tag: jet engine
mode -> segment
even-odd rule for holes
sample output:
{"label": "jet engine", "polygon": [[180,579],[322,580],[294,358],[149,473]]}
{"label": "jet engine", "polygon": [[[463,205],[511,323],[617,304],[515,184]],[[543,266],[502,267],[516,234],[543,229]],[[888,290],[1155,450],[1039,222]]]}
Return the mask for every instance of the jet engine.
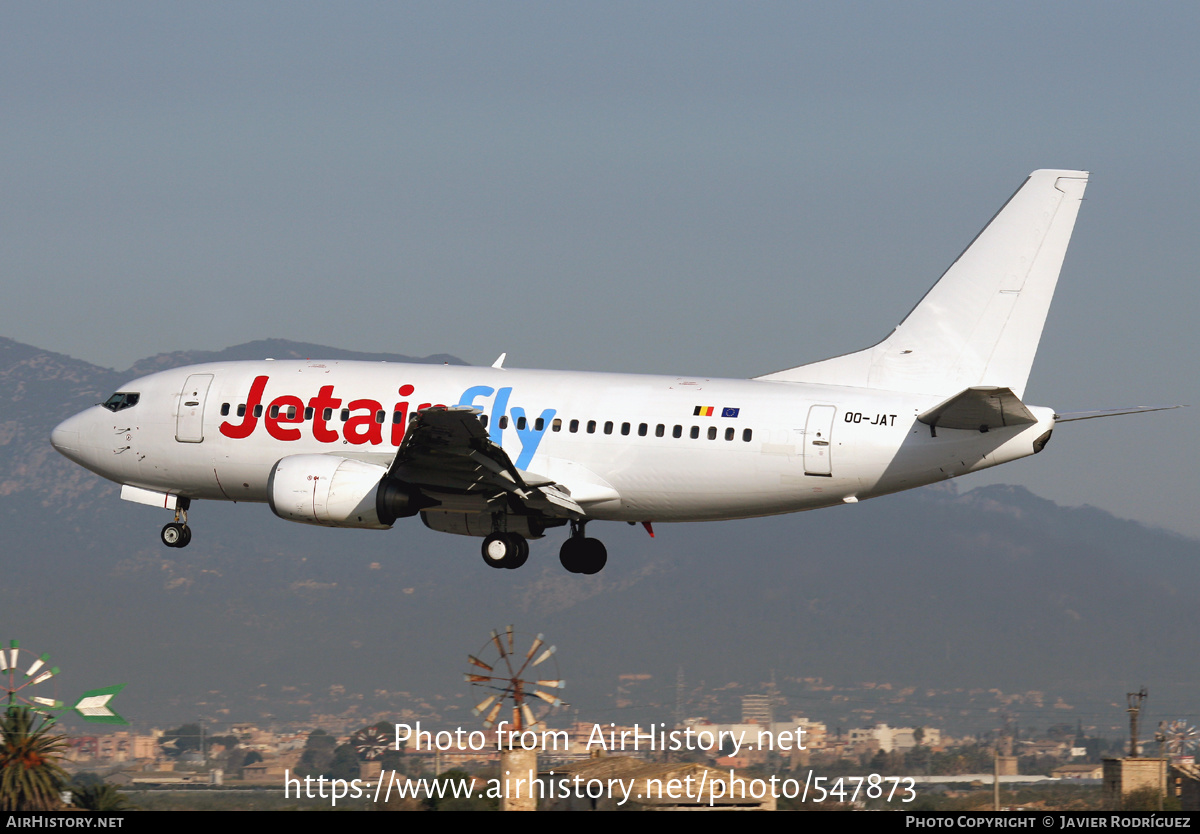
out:
{"label": "jet engine", "polygon": [[273,512],[282,519],[324,526],[375,529],[389,529],[398,518],[415,515],[420,509],[433,503],[422,499],[420,493],[386,477],[387,467],[330,455],[295,455],[282,458],[273,469],[268,482],[268,501]]}

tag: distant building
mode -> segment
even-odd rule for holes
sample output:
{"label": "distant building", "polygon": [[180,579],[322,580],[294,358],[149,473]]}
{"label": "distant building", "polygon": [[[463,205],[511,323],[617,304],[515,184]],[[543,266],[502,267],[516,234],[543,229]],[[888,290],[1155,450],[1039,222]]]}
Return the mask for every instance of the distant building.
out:
{"label": "distant building", "polygon": [[68,759],[74,761],[94,761],[112,763],[118,763],[137,760],[154,759],[160,755],[159,742],[160,733],[156,731],[150,735],[135,734],[128,731],[119,731],[104,735],[80,737],[74,740]]}
{"label": "distant building", "polygon": [[1121,808],[1127,794],[1150,787],[1160,794],[1165,794],[1167,783],[1167,760],[1158,758],[1104,758],[1103,763],[1103,796],[1106,809],[1116,810]]}
{"label": "distant building", "polygon": [[[881,751],[888,753],[895,751],[906,752],[918,746],[938,747],[942,744],[940,730],[933,728],[890,727],[884,722],[869,728],[850,729],[849,734],[849,743],[851,748],[857,752]],[[920,741],[916,740],[920,734]]]}
{"label": "distant building", "polygon": [[767,695],[747,695],[742,697],[742,724],[757,724],[763,726],[770,726],[773,722],[773,711],[771,698]]}
{"label": "distant building", "polygon": [[293,775],[301,755],[298,751],[290,751],[285,754],[258,762],[246,765],[242,769],[242,780],[247,781],[267,781],[279,783],[284,776],[285,770]]}

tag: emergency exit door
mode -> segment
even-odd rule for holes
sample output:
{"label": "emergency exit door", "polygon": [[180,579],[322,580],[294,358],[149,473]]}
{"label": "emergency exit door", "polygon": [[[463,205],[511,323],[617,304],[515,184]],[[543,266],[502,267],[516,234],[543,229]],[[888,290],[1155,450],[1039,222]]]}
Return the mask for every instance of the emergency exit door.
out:
{"label": "emergency exit door", "polygon": [[805,429],[803,451],[805,475],[832,477],[831,452],[832,451],[831,436],[836,407],[829,405],[817,405],[810,407]]}

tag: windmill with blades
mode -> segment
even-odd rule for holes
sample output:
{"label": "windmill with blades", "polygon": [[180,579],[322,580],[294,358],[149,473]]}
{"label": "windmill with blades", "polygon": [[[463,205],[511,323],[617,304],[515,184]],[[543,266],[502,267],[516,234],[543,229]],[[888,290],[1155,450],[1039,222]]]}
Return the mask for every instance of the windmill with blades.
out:
{"label": "windmill with blades", "polygon": [[463,675],[474,691],[484,696],[472,710],[475,715],[482,716],[484,726],[489,729],[506,724],[511,709],[511,729],[499,735],[501,792],[499,808],[503,811],[536,810],[537,802],[532,786],[537,779],[537,742],[529,744],[527,738],[552,710],[564,703],[552,692],[566,687],[558,672],[555,646],[545,647],[543,634],[538,634],[523,654],[517,650],[517,637],[510,626],[502,632],[492,630],[490,638],[476,654],[468,655],[470,670]]}
{"label": "windmill with blades", "polygon": [[1200,734],[1194,726],[1188,724],[1185,720],[1178,719],[1168,722],[1160,722],[1159,732],[1155,735],[1161,738],[1160,744],[1164,746],[1165,752],[1172,760],[1181,761],[1188,761],[1193,757],[1200,743]]}
{"label": "windmill with blades", "polygon": [[56,689],[59,666],[49,666],[49,654],[38,655],[21,646],[19,640],[11,640],[7,649],[0,648],[0,690],[3,694],[4,708],[9,711],[19,708],[41,715],[51,722],[56,721],[60,713],[73,712],[81,719],[88,722],[127,725],[126,721],[111,708],[110,701],[125,688],[123,684],[86,691],[70,706],[57,698]]}
{"label": "windmill with blades", "polygon": [[486,695],[473,709],[473,715],[482,716],[485,728],[492,729],[506,707],[511,707],[511,725],[516,732],[520,733],[539,725],[549,712],[564,703],[555,695],[545,690],[565,689],[565,682],[559,675],[555,658],[556,646],[545,647],[544,636],[539,633],[523,654],[517,652],[514,628],[510,626],[502,632],[492,630],[490,640],[475,655],[468,655],[468,661],[472,669],[463,675],[475,691]]}

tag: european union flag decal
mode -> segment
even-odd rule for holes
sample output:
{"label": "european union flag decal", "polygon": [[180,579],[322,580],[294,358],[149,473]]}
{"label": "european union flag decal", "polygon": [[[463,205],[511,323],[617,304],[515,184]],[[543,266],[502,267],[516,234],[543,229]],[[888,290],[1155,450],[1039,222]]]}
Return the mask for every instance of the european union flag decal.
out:
{"label": "european union flag decal", "polygon": [[724,407],[721,413],[721,417],[728,418],[737,418],[739,414],[740,408],[732,408]]}

